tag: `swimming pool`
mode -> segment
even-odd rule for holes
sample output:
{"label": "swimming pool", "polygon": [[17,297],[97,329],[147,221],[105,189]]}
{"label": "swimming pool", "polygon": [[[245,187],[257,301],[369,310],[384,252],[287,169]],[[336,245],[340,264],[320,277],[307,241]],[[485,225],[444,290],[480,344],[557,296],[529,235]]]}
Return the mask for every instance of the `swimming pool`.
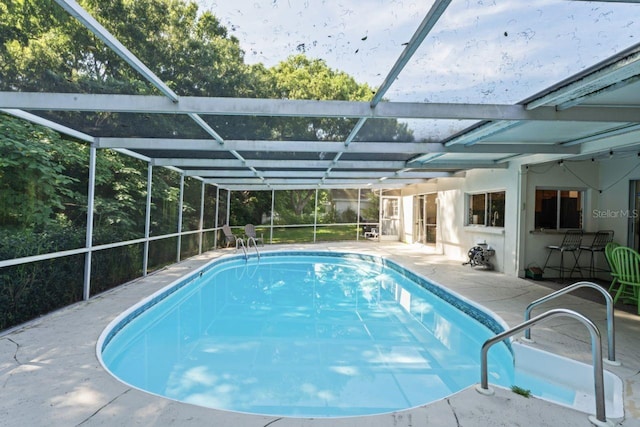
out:
{"label": "swimming pool", "polygon": [[[480,347],[485,340],[504,329],[504,325],[492,315],[467,300],[383,258],[358,254],[305,251],[264,253],[261,258],[229,257],[217,260],[146,299],[114,320],[101,336],[97,351],[104,366],[120,380],[137,388],[172,399],[219,409],[280,416],[327,417],[379,414],[413,407],[441,399],[478,382]],[[499,344],[489,352],[489,370],[491,383],[510,386],[513,380],[513,357],[507,344]]]}

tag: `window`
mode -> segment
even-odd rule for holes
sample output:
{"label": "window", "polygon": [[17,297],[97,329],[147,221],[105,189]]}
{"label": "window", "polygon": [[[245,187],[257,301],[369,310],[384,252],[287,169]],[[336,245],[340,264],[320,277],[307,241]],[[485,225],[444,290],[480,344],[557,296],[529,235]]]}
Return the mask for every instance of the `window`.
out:
{"label": "window", "polygon": [[469,214],[467,221],[467,225],[481,225],[493,227],[504,227],[505,199],[505,191],[499,192],[469,194],[467,197],[468,210]]}
{"label": "window", "polygon": [[536,189],[535,210],[535,229],[581,229],[583,222],[582,215],[584,194],[583,190]]}

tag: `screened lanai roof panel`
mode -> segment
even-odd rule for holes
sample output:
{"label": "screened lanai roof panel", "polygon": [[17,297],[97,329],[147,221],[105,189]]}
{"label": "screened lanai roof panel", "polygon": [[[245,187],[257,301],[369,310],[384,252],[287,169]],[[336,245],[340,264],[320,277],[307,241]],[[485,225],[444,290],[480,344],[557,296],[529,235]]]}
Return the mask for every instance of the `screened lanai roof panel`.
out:
{"label": "screened lanai roof panel", "polygon": [[480,122],[476,120],[432,119],[400,119],[399,123],[405,123],[413,134],[416,141],[433,142],[439,142]]}
{"label": "screened lanai roof panel", "polygon": [[502,143],[506,144],[519,143],[560,144],[603,132],[612,129],[628,126],[628,123],[586,122],[554,122],[546,123],[541,127],[539,122],[531,121],[533,122],[521,122],[517,125],[484,138],[483,143]]}
{"label": "screened lanai roof panel", "polygon": [[[201,118],[219,134],[224,140],[263,140],[304,141],[337,140],[345,140],[356,124],[358,119],[320,117],[284,117],[233,115],[209,115],[201,114]],[[277,115],[279,111],[273,111]]]}
{"label": "screened lanai roof panel", "polygon": [[[183,150],[152,150],[137,149],[133,150],[130,150],[149,158],[178,159],[235,159],[237,158],[227,151],[205,151],[191,150],[187,151]],[[217,144],[217,141],[212,141],[212,144]]]}
{"label": "screened lanai roof panel", "polygon": [[[410,169],[448,171],[505,165],[508,158],[524,154],[583,155],[582,151],[567,151],[561,143],[614,131],[629,123],[562,122],[567,115],[556,120],[553,101],[545,102],[534,113],[544,113],[546,122],[531,122],[531,114],[522,113],[523,121],[519,121],[521,105],[510,105],[554,89],[554,85],[637,42],[640,5],[611,2],[544,0],[491,2],[450,0],[404,3],[396,0],[325,2],[321,5],[310,2],[258,1],[217,2],[201,0],[199,4],[217,14],[230,7],[233,20],[220,20],[245,49],[247,62],[274,66],[296,52],[326,61],[327,65],[375,88],[390,81],[377,110],[366,101],[347,109],[328,103],[308,108],[317,99],[302,90],[307,103],[291,102],[267,83],[264,96],[257,80],[249,83],[250,93],[241,93],[246,69],[236,55],[230,64],[212,61],[211,68],[201,65],[208,52],[177,48],[163,64],[151,54],[164,33],[140,30],[144,37],[125,37],[120,40],[179,95],[174,99],[153,100],[136,98],[134,102],[119,102],[123,98],[103,97],[98,102],[102,109],[111,100],[112,110],[141,111],[153,102],[161,113],[177,111],[184,114],[81,113],[35,112],[63,125],[100,138],[92,143],[99,148],[120,148],[149,157],[153,165],[178,167],[193,176],[258,179],[298,177],[335,179],[339,174],[352,174],[347,178],[391,179]],[[111,88],[108,74],[103,75],[105,91],[95,90],[91,93],[157,93],[129,63],[113,62],[128,79],[122,88]],[[636,108],[638,99],[631,85],[614,92],[602,85],[587,102],[612,106],[628,101]],[[421,46],[409,42],[434,3],[447,6]],[[3,104],[3,108],[57,109],[59,97],[50,104]],[[98,5],[79,1],[94,8],[149,7],[147,2]],[[417,48],[415,55],[408,59],[397,76],[390,71],[411,47]],[[104,24],[117,36],[126,27],[136,23],[125,20]],[[575,103],[573,91],[567,91],[568,111],[580,110],[581,100]],[[416,102],[423,114],[405,115],[405,102]],[[493,119],[498,131],[483,131],[484,123],[469,118]],[[82,46],[82,36],[76,46],[91,59],[92,46]],[[409,119],[404,117],[442,117],[464,118],[460,120]],[[62,108],[85,105],[68,96]],[[488,117],[478,113],[492,107],[466,103],[497,104]],[[482,125],[465,137],[462,133],[477,124]],[[245,98],[270,96],[279,99],[250,100]],[[574,146],[595,152],[588,143]],[[377,117],[394,117],[407,128],[396,127],[396,120]],[[331,88],[338,98],[345,98],[338,88]],[[194,72],[174,73],[181,66]],[[619,139],[616,146],[626,147],[627,141]],[[250,15],[258,24],[243,20]],[[617,120],[609,110],[607,120]],[[247,38],[256,44],[247,49]],[[401,141],[420,141],[402,146]],[[633,72],[638,65],[627,66]],[[614,78],[607,83],[621,83]]]}
{"label": "screened lanai roof panel", "polygon": [[480,103],[515,103],[605,59],[615,53],[638,42],[640,10],[637,5],[607,2],[548,0],[537,0],[524,2],[467,2],[453,1],[441,19],[404,70],[398,82],[388,94],[391,99]]}
{"label": "screened lanai roof panel", "polygon": [[322,2],[271,0],[242,0],[232,1],[198,0],[199,5],[215,14],[238,40],[245,52],[245,61],[252,64],[259,63],[272,67],[290,56],[302,53],[311,58],[321,58],[330,67],[347,73],[360,83],[367,83],[373,87],[379,86],[386,73],[394,63],[431,6],[431,1],[406,2],[394,0],[379,0],[374,3],[364,0],[345,2]]}
{"label": "screened lanai roof panel", "polygon": [[507,146],[505,146],[504,152],[492,153],[473,153],[469,152],[453,153],[447,153],[437,158],[437,161],[425,164],[426,167],[437,165],[438,163],[461,162],[484,162],[482,163],[490,162],[494,160],[510,156],[512,155]]}
{"label": "screened lanai roof panel", "polygon": [[636,3],[547,0],[500,2],[471,2],[454,0],[405,67],[387,94],[390,100],[401,101],[479,103],[515,103],[607,58],[617,52],[637,43],[640,30],[640,9]]}
{"label": "screened lanai roof panel", "polygon": [[239,151],[240,155],[247,160],[255,159],[266,160],[285,160],[293,162],[303,160],[330,160],[335,157],[336,153],[324,152],[289,152],[267,151]]}
{"label": "screened lanai roof panel", "polygon": [[[396,153],[353,153],[347,152],[343,154],[340,158],[342,160],[377,161],[383,160],[386,161],[406,161],[414,157],[415,157],[415,153],[410,153],[399,151]],[[400,143],[398,150],[402,150]]]}
{"label": "screened lanai roof panel", "polygon": [[187,115],[181,114],[153,114],[75,111],[38,111],[30,111],[30,113],[95,137],[167,138],[182,138],[213,139],[208,133]]}
{"label": "screened lanai roof panel", "polygon": [[382,119],[377,118],[373,119],[368,119],[361,127],[353,139],[353,141],[385,142],[394,141],[402,141],[407,142],[415,140],[414,135],[414,131],[408,124],[406,127],[401,123],[403,122],[396,119]]}

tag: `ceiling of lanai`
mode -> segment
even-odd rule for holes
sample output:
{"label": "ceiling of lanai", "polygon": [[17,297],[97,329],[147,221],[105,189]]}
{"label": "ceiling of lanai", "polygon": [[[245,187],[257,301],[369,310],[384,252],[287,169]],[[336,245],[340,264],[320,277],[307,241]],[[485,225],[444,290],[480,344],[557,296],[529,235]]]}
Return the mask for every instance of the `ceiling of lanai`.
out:
{"label": "ceiling of lanai", "polygon": [[[207,98],[182,96],[160,79],[98,21],[72,0],[55,0],[161,92],[161,96],[39,92],[0,92],[0,107],[2,111],[46,125],[94,144],[98,148],[111,148],[226,188],[257,190],[301,188],[396,188],[438,177],[463,176],[466,170],[482,168],[506,168],[510,162],[537,163],[561,159],[582,159],[613,155],[636,155],[640,150],[640,9],[639,1],[473,1],[461,0],[414,2],[352,0],[330,7],[312,2],[280,2],[278,13],[296,13],[300,21],[315,19],[314,25],[299,26],[291,18],[267,31],[259,25],[277,2],[252,1],[242,15],[258,14],[256,25],[242,25],[237,37],[245,41],[246,60],[278,62],[287,58],[264,57],[256,40],[263,38],[269,44],[281,48],[285,55],[304,49],[307,55],[323,59],[333,68],[345,70],[356,79],[378,89],[369,102],[239,98]],[[50,112],[117,112],[134,117],[159,113],[183,125],[193,126],[201,136],[194,139],[154,133],[154,129],[70,128],[65,122],[51,120]],[[320,117],[351,124],[352,132],[343,140],[302,140],[291,134],[284,140],[269,140],[233,135],[247,120],[267,126],[273,121],[306,120]],[[414,133],[414,141],[368,141],[361,138],[368,126],[390,118],[405,122]],[[221,6],[221,22],[230,24],[241,15]],[[212,118],[226,117],[225,126],[211,126]],[[201,5],[216,13],[216,3]],[[252,27],[263,34],[251,34]]]}

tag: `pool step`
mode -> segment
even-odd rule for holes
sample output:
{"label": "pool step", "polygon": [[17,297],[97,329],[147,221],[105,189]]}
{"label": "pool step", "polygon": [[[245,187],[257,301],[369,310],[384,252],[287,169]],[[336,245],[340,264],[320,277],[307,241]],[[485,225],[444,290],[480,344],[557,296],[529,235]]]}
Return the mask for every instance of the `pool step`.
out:
{"label": "pool step", "polygon": [[[539,398],[586,413],[595,413],[593,366],[558,355],[534,348],[518,342],[512,344],[515,360],[514,385],[531,391],[533,395]],[[604,370],[603,374],[605,394],[606,414],[607,418],[620,418],[624,416],[623,383],[619,377],[609,371]]]}

